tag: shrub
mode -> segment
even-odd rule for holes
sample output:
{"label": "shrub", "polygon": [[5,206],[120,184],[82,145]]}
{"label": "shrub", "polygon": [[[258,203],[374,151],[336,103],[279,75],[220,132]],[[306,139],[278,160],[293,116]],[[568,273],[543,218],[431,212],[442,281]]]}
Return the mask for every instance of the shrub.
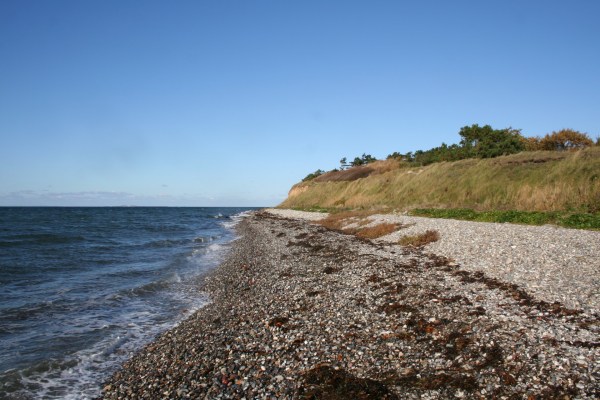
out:
{"label": "shrub", "polygon": [[319,169],[314,172],[309,174],[302,180],[303,182],[311,180],[325,173],[326,172],[320,169]]}
{"label": "shrub", "polygon": [[540,142],[542,140],[538,137],[522,137],[521,139],[523,144],[526,151],[534,151],[543,150],[543,149]]}
{"label": "shrub", "polygon": [[562,129],[562,130],[548,134],[540,140],[540,145],[543,150],[553,150],[560,151],[578,149],[594,145],[594,144],[587,134],[570,129]]}
{"label": "shrub", "polygon": [[389,234],[395,231],[398,227],[398,225],[393,223],[384,223],[374,226],[363,228],[356,233],[356,236],[363,238],[372,239],[378,238]]}
{"label": "shrub", "polygon": [[519,130],[508,128],[497,130],[488,125],[481,127],[476,123],[471,126],[466,126],[460,129],[459,133],[462,138],[460,143],[467,152],[473,156],[481,158],[491,158],[503,155],[513,154],[523,151],[525,147]]}
{"label": "shrub", "polygon": [[[354,167],[368,164],[377,161],[377,159],[369,154],[367,154],[363,153],[361,157],[355,157],[353,161],[349,164]],[[343,158],[340,162],[346,160],[346,158]]]}
{"label": "shrub", "polygon": [[420,235],[406,236],[402,237],[399,241],[399,245],[400,244],[404,246],[417,247],[422,247],[430,243],[438,241],[440,238],[439,232],[434,230],[428,230]]}
{"label": "shrub", "polygon": [[355,210],[357,211],[345,211],[337,213],[330,213],[327,217],[315,222],[329,229],[336,230],[341,230],[343,226],[348,224],[351,222],[355,222],[363,220],[370,215],[374,214],[376,211]]}

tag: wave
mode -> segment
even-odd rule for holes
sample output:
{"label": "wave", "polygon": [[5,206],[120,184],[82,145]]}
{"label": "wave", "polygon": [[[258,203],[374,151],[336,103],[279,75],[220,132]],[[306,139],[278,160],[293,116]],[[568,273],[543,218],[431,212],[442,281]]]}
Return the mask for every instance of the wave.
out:
{"label": "wave", "polygon": [[181,283],[182,279],[178,273],[173,273],[165,278],[142,285],[127,291],[128,294],[132,294],[135,296],[148,296],[164,290],[177,283]]}
{"label": "wave", "polygon": [[187,239],[165,239],[161,240],[157,240],[148,242],[143,244],[142,247],[149,248],[156,248],[175,247],[187,244],[189,244],[189,240]]}
{"label": "wave", "polygon": [[3,323],[4,327],[18,326],[20,322],[32,319],[40,315],[46,316],[55,313],[59,313],[67,311],[73,308],[68,302],[59,300],[48,300],[48,301],[29,303],[16,307],[3,309],[0,319]]}
{"label": "wave", "polygon": [[244,211],[230,216],[228,221],[225,221],[221,222],[222,226],[226,228],[227,229],[232,229],[238,224],[245,218],[249,216],[254,211]]}
{"label": "wave", "polygon": [[2,286],[0,314],[0,366],[0,398],[94,398],[100,394],[101,384],[133,351],[208,302],[199,289],[206,273],[221,261],[235,235],[232,229],[247,213],[231,214],[242,209],[153,209],[127,210],[85,209],[80,211],[90,220],[75,227],[64,209],[45,209],[30,217],[31,209],[16,212],[23,221],[11,222],[9,230],[0,231],[0,282]]}
{"label": "wave", "polygon": [[194,241],[196,243],[205,243],[210,242],[216,239],[216,237],[212,236],[201,236],[194,238],[193,242]]}

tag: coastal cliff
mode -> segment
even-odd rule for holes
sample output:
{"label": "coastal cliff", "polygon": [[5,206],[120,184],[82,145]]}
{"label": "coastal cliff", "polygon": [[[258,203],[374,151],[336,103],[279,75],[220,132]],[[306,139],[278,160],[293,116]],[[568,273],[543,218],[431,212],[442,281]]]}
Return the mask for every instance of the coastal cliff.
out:
{"label": "coastal cliff", "polygon": [[390,160],[382,161],[341,171],[333,171],[295,185],[290,190],[287,198],[279,207],[304,209],[323,208],[332,209],[365,208],[407,210],[414,208],[467,208],[486,211],[491,210],[553,211],[568,210],[590,213],[600,212],[600,147],[596,146],[578,151],[549,151],[527,152],[490,159],[468,159],[452,162],[440,162],[424,166],[410,166],[400,161]]}

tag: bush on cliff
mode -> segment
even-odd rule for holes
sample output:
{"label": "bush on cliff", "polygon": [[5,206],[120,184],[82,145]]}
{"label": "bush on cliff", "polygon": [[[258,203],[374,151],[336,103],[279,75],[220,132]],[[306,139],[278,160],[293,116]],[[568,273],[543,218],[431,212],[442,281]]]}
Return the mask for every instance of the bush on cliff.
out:
{"label": "bush on cliff", "polygon": [[314,172],[307,175],[302,181],[304,182],[312,180],[325,173],[326,172],[320,169],[319,169]]}

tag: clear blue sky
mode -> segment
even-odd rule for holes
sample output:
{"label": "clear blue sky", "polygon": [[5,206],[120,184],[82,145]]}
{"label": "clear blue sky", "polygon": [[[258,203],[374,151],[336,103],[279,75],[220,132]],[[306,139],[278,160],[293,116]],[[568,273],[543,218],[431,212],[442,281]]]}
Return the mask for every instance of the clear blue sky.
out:
{"label": "clear blue sky", "polygon": [[274,205],[283,200],[290,186],[314,170],[336,168],[340,159],[368,153],[380,159],[395,151],[404,152],[457,142],[460,127],[475,123],[522,129],[526,136],[540,135],[567,127],[588,133],[594,139],[600,132],[600,1],[292,1],[162,1],[0,0],[0,205]]}

